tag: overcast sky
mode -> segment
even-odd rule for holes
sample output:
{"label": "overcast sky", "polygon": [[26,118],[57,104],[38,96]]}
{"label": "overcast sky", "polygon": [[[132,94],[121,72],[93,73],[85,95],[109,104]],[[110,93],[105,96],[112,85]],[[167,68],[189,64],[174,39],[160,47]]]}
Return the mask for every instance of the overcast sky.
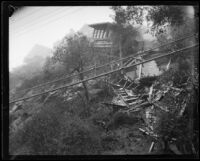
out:
{"label": "overcast sky", "polygon": [[109,6],[78,6],[76,7],[25,7],[19,11],[13,14],[9,19],[9,70],[12,70],[13,68],[23,64],[23,60],[24,58],[35,44],[39,44],[47,47],[52,48],[54,43],[59,40],[63,38],[72,29],[77,32],[84,24],[98,23],[101,22],[113,22],[112,18],[110,17],[113,13]]}
{"label": "overcast sky", "polygon": [[[52,49],[54,43],[61,39],[73,29],[76,33],[84,24],[89,24],[103,22],[114,22],[110,16],[114,14],[110,7],[111,6],[86,6],[66,7],[60,6],[62,7],[49,7],[45,6],[43,7],[25,7],[19,11],[13,14],[9,19],[9,70],[11,71],[13,68],[23,64],[23,60],[24,58],[35,44],[39,44],[47,47]],[[193,15],[194,13],[193,7],[189,6],[187,10],[189,15]],[[151,39],[153,37],[149,34],[145,34],[147,35],[143,35],[143,38]],[[145,22],[142,26],[146,26]]]}

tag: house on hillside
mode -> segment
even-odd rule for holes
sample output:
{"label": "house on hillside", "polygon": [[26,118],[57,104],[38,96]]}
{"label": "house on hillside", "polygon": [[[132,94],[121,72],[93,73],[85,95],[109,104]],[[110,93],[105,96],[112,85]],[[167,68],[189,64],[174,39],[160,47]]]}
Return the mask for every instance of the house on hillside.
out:
{"label": "house on hillside", "polygon": [[[96,60],[100,62],[99,64],[105,64],[107,61],[119,59],[119,57],[115,58],[112,54],[112,50],[113,46],[112,35],[115,34],[119,34],[113,30],[116,24],[107,22],[102,22],[104,23],[98,23],[87,25],[94,30],[92,31],[94,32],[90,32],[91,40],[92,38],[95,51],[95,56],[97,56]],[[130,79],[133,80],[137,78],[141,78],[143,76],[150,76],[159,75],[161,74],[163,70],[165,70],[167,64],[169,63],[169,59],[167,59],[163,61],[153,61],[140,65],[126,69],[122,72]],[[139,50],[142,52],[143,50],[147,50],[155,47],[156,46],[156,40],[145,39],[142,37],[135,37],[134,39],[136,43],[133,44],[133,48],[135,45],[139,46]],[[147,59],[147,57],[140,58],[142,57],[138,56],[137,59],[129,59],[124,62],[123,61],[123,66],[129,66],[135,63],[137,63]],[[158,51],[160,50],[154,49],[150,54],[150,55],[161,54],[163,54]],[[116,65],[119,67],[119,64]],[[115,69],[115,67],[113,68],[111,69]]]}
{"label": "house on hillside", "polygon": [[[147,62],[143,64],[138,65],[124,70],[124,73],[130,80],[139,79],[142,77],[151,76],[157,76],[161,74],[165,71],[172,67],[173,64],[170,57],[164,57],[159,59],[158,59]],[[153,50],[146,55],[142,57],[140,56],[137,57],[137,59],[132,59],[128,62],[127,62],[126,66],[130,66],[136,63],[143,62],[141,61],[147,60],[153,58],[157,56],[166,54],[166,52],[162,52],[158,50]]]}
{"label": "house on hillside", "polygon": [[113,28],[114,24],[107,22],[103,23],[99,23],[88,25],[94,29],[93,32],[94,47],[99,48],[111,48],[112,44],[111,37],[112,32],[113,34],[112,26]]}
{"label": "house on hillside", "polygon": [[[107,61],[109,57],[109,60],[115,60],[120,58],[119,54],[114,54],[113,51],[114,48],[118,50],[119,50],[119,46],[115,44],[114,43],[112,37],[118,34],[115,29],[116,25],[116,24],[108,22],[105,22],[101,23],[97,23],[88,25],[93,29],[93,32],[92,37],[94,50],[96,55],[99,53],[100,56],[103,56]],[[143,45],[143,40],[137,36],[138,37],[134,37],[134,42],[133,47],[136,46],[140,46],[142,50]],[[106,62],[105,60],[101,62]],[[123,54],[122,52],[122,56],[123,58]]]}
{"label": "house on hillside", "polygon": [[[111,36],[114,33],[113,28],[115,25],[115,24],[107,22],[102,22],[104,23],[97,23],[88,25],[89,27],[93,29],[92,37],[91,37],[93,44],[93,50],[95,54],[94,56],[96,57],[95,60],[97,61],[94,63],[98,65],[107,63],[113,60],[119,59],[120,58],[115,55],[114,55],[112,51],[113,47],[113,44]],[[103,69],[106,71],[110,70],[110,67],[108,66]],[[117,65],[116,63],[115,67]]]}

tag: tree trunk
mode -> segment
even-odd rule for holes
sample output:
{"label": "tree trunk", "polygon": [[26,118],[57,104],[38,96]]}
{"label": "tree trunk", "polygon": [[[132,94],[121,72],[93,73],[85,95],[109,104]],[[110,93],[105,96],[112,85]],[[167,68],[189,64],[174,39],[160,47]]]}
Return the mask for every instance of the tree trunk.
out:
{"label": "tree trunk", "polygon": [[[87,87],[86,82],[82,82],[84,90],[85,96],[87,101],[89,101],[89,93]],[[79,71],[79,77],[81,81],[85,78],[84,77],[83,73],[80,73]]]}

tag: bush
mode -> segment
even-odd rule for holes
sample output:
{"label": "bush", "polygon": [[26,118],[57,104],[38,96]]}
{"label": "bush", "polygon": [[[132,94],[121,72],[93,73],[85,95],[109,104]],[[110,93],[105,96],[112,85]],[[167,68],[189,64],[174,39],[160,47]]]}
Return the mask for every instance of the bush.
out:
{"label": "bush", "polygon": [[55,99],[50,102],[42,107],[42,109],[34,114],[31,119],[27,124],[25,124],[23,129],[19,130],[14,134],[10,136],[10,152],[14,154],[15,150],[25,145],[29,147],[30,147],[31,154],[37,155],[54,154],[55,151],[56,153],[56,147],[53,139],[56,138],[60,131],[60,119],[61,121],[63,111],[65,107],[64,106],[59,98]]}
{"label": "bush", "polygon": [[81,119],[77,116],[73,116],[68,114],[66,114],[65,119],[66,122],[63,125],[62,134],[61,132],[60,139],[61,137],[60,142],[61,147],[59,152],[61,156],[62,155],[88,155],[99,154],[101,150],[100,142],[99,138],[99,133],[96,128],[89,123]]}
{"label": "bush", "polygon": [[[10,136],[10,154],[18,154],[23,155],[27,154],[38,155],[70,155],[75,154],[73,155],[79,154],[77,155],[84,154],[99,154],[101,150],[101,146],[99,138],[100,138],[99,134],[98,129],[90,123],[80,118],[79,114],[68,112],[69,108],[68,104],[62,102],[62,99],[55,97],[45,104],[39,112],[34,114],[29,122],[25,124],[23,129],[16,131],[18,132]],[[22,150],[21,151],[17,149],[24,149],[26,146],[29,152]],[[80,105],[80,104],[76,104],[77,106],[76,111]],[[75,107],[75,104],[72,106]]]}

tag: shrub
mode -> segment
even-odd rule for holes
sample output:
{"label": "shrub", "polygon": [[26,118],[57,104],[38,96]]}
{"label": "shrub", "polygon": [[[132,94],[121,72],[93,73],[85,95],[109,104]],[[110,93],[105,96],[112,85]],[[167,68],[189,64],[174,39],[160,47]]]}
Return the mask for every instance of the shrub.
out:
{"label": "shrub", "polygon": [[[31,119],[27,124],[25,124],[23,129],[19,130],[14,134],[10,136],[10,152],[13,153],[17,149],[25,145],[29,147],[30,147],[31,153],[32,154],[36,155],[55,154],[57,146],[55,144],[54,138],[56,138],[60,131],[60,121],[62,117],[62,114],[65,108],[64,103],[63,105],[61,101],[59,98],[55,98],[47,104],[43,106],[41,110],[37,113],[34,114]],[[41,105],[36,105],[35,109],[36,107]]]}
{"label": "shrub", "polygon": [[101,150],[100,142],[99,138],[99,134],[95,128],[89,123],[81,119],[77,116],[73,116],[68,114],[65,117],[65,121],[66,121],[63,126],[63,129],[60,138],[61,138],[60,142],[62,145],[59,153],[62,155],[88,155],[99,154]]}

